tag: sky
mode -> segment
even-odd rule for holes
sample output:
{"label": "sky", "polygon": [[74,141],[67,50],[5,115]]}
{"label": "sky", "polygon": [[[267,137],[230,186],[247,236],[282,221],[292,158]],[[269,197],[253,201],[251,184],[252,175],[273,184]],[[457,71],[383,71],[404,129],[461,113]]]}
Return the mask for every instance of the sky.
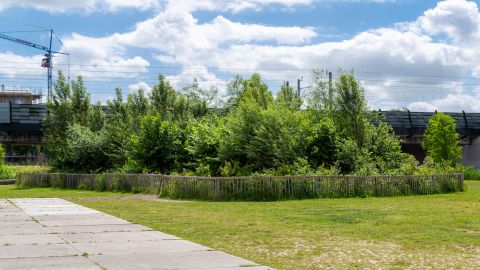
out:
{"label": "sky", "polygon": [[[260,73],[274,95],[285,81],[296,87],[297,80],[301,79],[302,95],[307,98],[313,82],[312,69],[331,71],[335,79],[342,70],[352,71],[364,88],[371,109],[407,109],[414,111],[480,112],[480,50],[476,49],[480,38],[480,15],[477,1],[455,0],[436,1],[422,0],[173,0],[1,0],[0,5],[0,33],[47,46],[50,36],[46,29],[54,29],[53,50],[68,52],[71,56],[57,55],[54,59],[54,72],[60,70],[71,78],[82,76],[94,101],[104,102],[114,96],[114,89],[119,86],[126,93],[141,88],[148,92],[162,73],[179,90],[191,84],[195,77],[204,88],[218,87],[218,98],[223,99],[226,83],[237,75],[247,78],[253,73]],[[31,47],[0,39],[0,83],[7,87],[40,88],[46,93],[46,70],[40,66],[43,52]]]}

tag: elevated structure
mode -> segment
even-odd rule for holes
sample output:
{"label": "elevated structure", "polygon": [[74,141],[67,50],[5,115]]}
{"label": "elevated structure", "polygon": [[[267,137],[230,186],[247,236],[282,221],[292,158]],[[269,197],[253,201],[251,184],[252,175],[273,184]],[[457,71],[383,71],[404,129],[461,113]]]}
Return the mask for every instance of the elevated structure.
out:
{"label": "elevated structure", "polygon": [[23,104],[36,104],[41,103],[42,99],[42,89],[40,88],[11,87],[1,84],[0,87],[0,103],[4,103]]}
{"label": "elevated structure", "polygon": [[47,114],[46,106],[42,104],[14,104],[10,102],[8,103],[0,103],[0,143],[8,146],[17,145],[37,145],[45,143],[46,140],[43,134],[42,124]]}
{"label": "elevated structure", "polygon": [[[399,111],[385,111],[384,114],[387,122],[393,127],[396,135],[402,138],[402,150],[415,156],[419,161],[423,161],[426,155],[425,151],[421,147],[424,133],[429,119],[436,112],[421,112]],[[480,170],[480,113],[446,113],[455,119],[457,127],[457,131],[460,135],[461,139],[461,144],[463,148],[463,158],[462,163],[465,165],[471,165]]]}

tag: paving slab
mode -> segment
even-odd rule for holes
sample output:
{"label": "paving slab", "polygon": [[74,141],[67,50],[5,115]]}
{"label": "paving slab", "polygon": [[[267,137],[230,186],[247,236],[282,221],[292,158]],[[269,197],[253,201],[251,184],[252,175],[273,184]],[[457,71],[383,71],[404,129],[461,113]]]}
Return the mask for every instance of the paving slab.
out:
{"label": "paving slab", "polygon": [[50,245],[6,245],[0,246],[0,259],[11,258],[21,258],[38,257],[71,256],[78,256],[82,254],[79,251],[75,249],[68,244],[52,244]]}
{"label": "paving slab", "polygon": [[35,219],[39,221],[64,220],[68,220],[89,219],[93,220],[100,219],[118,219],[118,218],[107,214],[101,213],[95,213],[93,214],[73,214],[53,215],[46,215],[36,216]]}
{"label": "paving slab", "polygon": [[130,223],[124,220],[118,219],[93,219],[85,218],[87,219],[83,219],[55,220],[51,220],[45,221],[44,219],[41,223],[45,226],[49,227],[70,226],[79,226],[106,225],[126,225],[130,224]]}
{"label": "paving slab", "polygon": [[[199,251],[201,252],[179,253],[170,252],[172,253],[156,254],[154,261],[154,265],[152,265],[151,254],[136,254],[127,256],[123,255],[106,255],[96,256],[98,255],[89,256],[89,258],[108,269],[117,269],[121,270],[126,269],[134,269],[136,270],[151,269],[210,269],[214,268],[223,269],[240,268],[244,270],[249,270],[258,265],[250,261],[246,260],[220,252],[214,251]],[[270,269],[266,267],[262,269]]]}
{"label": "paving slab", "polygon": [[0,259],[0,269],[17,270],[31,269],[40,270],[60,269],[71,270],[100,270],[101,268],[93,262],[87,258],[80,256],[68,256],[64,257],[51,257],[31,258],[9,259]]}
{"label": "paving slab", "polygon": [[0,240],[0,246],[9,245],[35,245],[56,244],[67,243],[66,241],[56,235],[52,234],[37,234],[15,235],[10,235],[1,235]]}
{"label": "paving slab", "polygon": [[109,255],[124,255],[147,254],[151,256],[159,254],[180,253],[188,253],[196,251],[211,251],[210,248],[185,240],[162,240],[158,241],[141,241],[119,242],[112,243],[108,242],[80,243],[69,243],[75,248],[83,253]]}
{"label": "paving slab", "polygon": [[19,225],[8,227],[7,227],[0,229],[0,237],[3,237],[3,235],[22,235],[43,234],[47,234],[51,233],[47,228],[42,226],[39,224],[32,224],[30,225]]}
{"label": "paving slab", "polygon": [[73,226],[51,227],[44,227],[51,233],[64,234],[73,233],[91,233],[114,232],[134,232],[147,231],[151,231],[152,229],[141,225],[133,224],[121,224],[117,225],[95,225]]}
{"label": "paving slab", "polygon": [[58,236],[67,241],[71,243],[84,243],[107,242],[121,242],[144,241],[149,241],[172,240],[179,240],[179,238],[175,236],[156,231],[140,231],[136,232],[115,232],[93,233],[62,234],[58,234]]}
{"label": "paving slab", "polygon": [[110,215],[63,200],[54,198],[44,198],[40,199],[14,199],[8,200],[0,199],[0,269],[133,269],[137,270],[146,269],[173,269],[264,270],[269,268],[241,258],[213,250],[208,247],[184,240],[172,235],[166,234],[141,225],[133,224]]}

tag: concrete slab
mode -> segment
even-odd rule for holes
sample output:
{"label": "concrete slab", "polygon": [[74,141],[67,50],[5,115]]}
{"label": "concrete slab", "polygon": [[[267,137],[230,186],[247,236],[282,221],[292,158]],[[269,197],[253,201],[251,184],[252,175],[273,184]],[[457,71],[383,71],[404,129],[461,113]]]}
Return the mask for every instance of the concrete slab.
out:
{"label": "concrete slab", "polygon": [[126,225],[130,224],[130,223],[124,220],[118,219],[100,219],[82,218],[84,219],[55,220],[41,221],[41,224],[48,227],[69,226],[82,226],[103,225]]}
{"label": "concrete slab", "polygon": [[102,213],[99,213],[95,214],[80,214],[74,215],[76,214],[55,215],[44,215],[35,217],[36,220],[41,221],[62,220],[68,220],[89,219],[117,219],[119,218],[106,214]]}
{"label": "concrete slab", "polygon": [[36,225],[19,225],[0,229],[0,237],[3,237],[3,235],[23,235],[42,234],[47,234],[52,233],[44,227],[39,224],[34,224]]}
{"label": "concrete slab", "polygon": [[123,225],[97,225],[89,226],[91,225],[79,226],[74,226],[52,227],[44,227],[51,233],[58,233],[62,234],[75,233],[86,233],[90,232],[90,233],[113,232],[130,232],[149,231],[153,230],[144,226],[133,224],[125,224]]}
{"label": "concrete slab", "polygon": [[59,234],[60,237],[71,243],[82,243],[105,242],[121,242],[144,241],[149,241],[172,240],[177,240],[180,238],[171,235],[156,231],[142,231],[138,232],[116,232],[94,233],[88,233],[66,234]]}
{"label": "concrete slab", "polygon": [[210,248],[188,241],[182,240],[163,240],[161,241],[149,241],[115,242],[114,244],[107,242],[83,243],[69,243],[74,247],[81,252],[84,253],[99,255],[97,254],[108,255],[124,255],[147,254],[156,256],[158,254],[165,254],[179,252],[187,253],[197,251],[210,251]]}
{"label": "concrete slab", "polygon": [[20,226],[31,225],[39,225],[36,221],[32,219],[28,220],[23,219],[21,220],[7,220],[0,222],[0,230],[3,230],[4,228],[8,228]]}
{"label": "concrete slab", "polygon": [[54,257],[32,258],[10,259],[0,259],[0,269],[17,270],[31,269],[40,270],[82,270],[100,270],[101,268],[87,258],[80,256],[72,256],[68,257]]}
{"label": "concrete slab", "polygon": [[33,220],[30,216],[26,215],[22,215],[18,214],[20,215],[0,215],[0,224],[2,224],[4,222],[17,222]]}
{"label": "concrete slab", "polygon": [[0,259],[13,258],[30,258],[34,257],[73,256],[79,256],[82,254],[76,250],[68,244],[53,244],[49,245],[22,245],[0,246]]}
{"label": "concrete slab", "polygon": [[2,235],[0,238],[0,246],[7,245],[33,245],[37,244],[39,245],[52,244],[56,244],[67,243],[63,239],[55,235],[51,234],[32,234],[28,235]]}
{"label": "concrete slab", "polygon": [[89,256],[89,258],[108,269],[116,269],[120,270],[125,269],[133,269],[137,270],[146,269],[210,269],[214,268],[223,269],[231,269],[240,268],[244,270],[249,270],[253,267],[258,265],[252,262],[220,252],[212,251],[202,251],[198,252],[174,253],[158,254],[153,257],[151,254],[139,254],[126,256],[124,255],[115,255]]}
{"label": "concrete slab", "polygon": [[6,200],[0,199],[0,269],[158,269],[200,269],[263,270],[267,268],[250,261],[220,252],[214,251],[207,247],[153,230],[147,227],[131,223],[113,216],[59,199],[47,198],[43,199],[18,199]]}

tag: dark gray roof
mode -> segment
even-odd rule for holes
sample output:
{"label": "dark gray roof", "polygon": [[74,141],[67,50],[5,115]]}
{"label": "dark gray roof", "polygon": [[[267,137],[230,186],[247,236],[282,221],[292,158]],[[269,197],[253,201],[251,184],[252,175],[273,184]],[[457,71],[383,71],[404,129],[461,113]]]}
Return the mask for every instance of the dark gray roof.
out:
{"label": "dark gray roof", "polygon": [[[419,136],[423,135],[430,117],[436,113],[434,112],[420,112],[398,111],[383,111],[381,112],[385,117],[387,122],[394,128],[395,132],[398,136]],[[451,116],[455,119],[457,126],[457,130],[462,137],[471,136],[480,136],[480,113],[444,113]]]}

